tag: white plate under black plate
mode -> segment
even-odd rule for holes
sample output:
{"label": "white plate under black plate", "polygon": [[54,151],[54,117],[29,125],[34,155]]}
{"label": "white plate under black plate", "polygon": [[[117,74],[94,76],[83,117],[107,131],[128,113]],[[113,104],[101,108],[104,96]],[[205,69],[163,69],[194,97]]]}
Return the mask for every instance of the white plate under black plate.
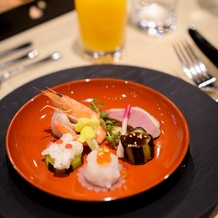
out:
{"label": "white plate under black plate", "polygon": [[[163,73],[148,69],[131,66],[107,65],[102,65],[98,66],[89,66],[69,69],[47,75],[26,84],[11,93],[0,101],[0,107],[0,214],[6,217],[95,217],[99,216],[104,217],[108,216],[129,218],[132,217],[175,217],[179,218],[190,217],[200,217],[218,203],[218,133],[218,105],[203,92],[189,84],[179,79]],[[10,121],[19,108],[30,99],[40,92],[33,87],[41,89],[74,80],[97,77],[118,78],[133,81],[143,84],[156,90],[163,94],[177,105],[184,115],[188,123],[191,137],[190,148],[186,159],[181,167],[168,179],[163,183],[149,191],[127,199],[113,202],[93,203],[74,202],[58,198],[45,193],[32,186],[19,176],[10,164],[5,151],[5,135]]]}

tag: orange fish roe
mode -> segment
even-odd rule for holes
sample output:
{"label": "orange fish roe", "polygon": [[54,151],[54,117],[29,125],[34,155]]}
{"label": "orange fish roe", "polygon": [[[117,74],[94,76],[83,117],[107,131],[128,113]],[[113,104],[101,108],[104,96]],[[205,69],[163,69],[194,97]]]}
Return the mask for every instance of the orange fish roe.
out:
{"label": "orange fish roe", "polygon": [[63,142],[64,141],[60,139],[55,142],[57,144],[62,144]]}
{"label": "orange fish roe", "polygon": [[67,149],[71,149],[73,147],[71,143],[70,145],[69,143],[65,145],[66,150]]}
{"label": "orange fish roe", "polygon": [[110,152],[108,148],[106,146],[102,146],[98,149],[97,154],[97,162],[100,164],[109,163],[111,160]]}
{"label": "orange fish roe", "polygon": [[128,174],[126,169],[124,168],[122,168],[120,172],[120,178],[124,179],[128,177],[127,176]]}

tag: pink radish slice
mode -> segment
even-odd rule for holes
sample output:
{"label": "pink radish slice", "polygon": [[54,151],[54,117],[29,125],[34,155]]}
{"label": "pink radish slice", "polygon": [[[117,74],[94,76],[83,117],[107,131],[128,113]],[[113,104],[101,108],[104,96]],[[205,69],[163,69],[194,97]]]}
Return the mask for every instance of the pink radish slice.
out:
{"label": "pink radish slice", "polygon": [[[131,106],[132,105],[128,104],[125,109],[123,116],[122,123],[122,127],[121,134],[125,134],[127,129],[128,118],[129,118],[131,111]],[[121,158],[125,157],[124,156],[124,149],[122,145],[120,139],[119,142],[117,149],[117,153],[116,151],[118,157]]]}

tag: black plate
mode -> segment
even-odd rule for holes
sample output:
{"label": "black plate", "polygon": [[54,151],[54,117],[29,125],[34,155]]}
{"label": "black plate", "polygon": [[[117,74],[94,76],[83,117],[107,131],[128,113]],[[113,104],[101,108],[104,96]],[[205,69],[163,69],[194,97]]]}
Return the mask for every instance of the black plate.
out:
{"label": "black plate", "polygon": [[[148,69],[130,66],[108,65],[101,65],[99,66],[90,66],[68,69],[45,76],[28,83],[17,89],[1,100],[0,105],[0,112],[1,116],[0,123],[0,214],[6,217],[103,217],[109,216],[130,218],[131,217],[175,217],[179,218],[190,217],[190,218],[199,217],[203,215],[218,203],[218,109],[218,105],[209,97],[198,89],[182,80],[163,73]],[[35,188],[22,179],[13,168],[7,158],[5,150],[5,137],[8,125],[14,115],[24,103],[40,92],[33,87],[41,89],[74,80],[86,78],[95,78],[105,77],[125,79],[144,84],[162,93],[177,105],[183,113],[189,125],[191,137],[190,148],[186,159],[183,163],[171,177],[150,191],[141,194],[127,199],[113,202],[91,203],[76,202],[58,198],[47,194]]]}

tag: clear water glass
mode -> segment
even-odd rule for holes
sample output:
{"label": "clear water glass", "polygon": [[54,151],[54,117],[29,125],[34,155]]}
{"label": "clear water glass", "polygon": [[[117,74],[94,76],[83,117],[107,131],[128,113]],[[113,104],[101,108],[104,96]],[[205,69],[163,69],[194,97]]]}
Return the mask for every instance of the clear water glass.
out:
{"label": "clear water glass", "polygon": [[131,0],[130,15],[130,22],[135,26],[141,30],[146,31],[149,35],[156,36],[160,37],[167,33],[174,31],[177,29],[176,20],[176,16],[177,0]]}

